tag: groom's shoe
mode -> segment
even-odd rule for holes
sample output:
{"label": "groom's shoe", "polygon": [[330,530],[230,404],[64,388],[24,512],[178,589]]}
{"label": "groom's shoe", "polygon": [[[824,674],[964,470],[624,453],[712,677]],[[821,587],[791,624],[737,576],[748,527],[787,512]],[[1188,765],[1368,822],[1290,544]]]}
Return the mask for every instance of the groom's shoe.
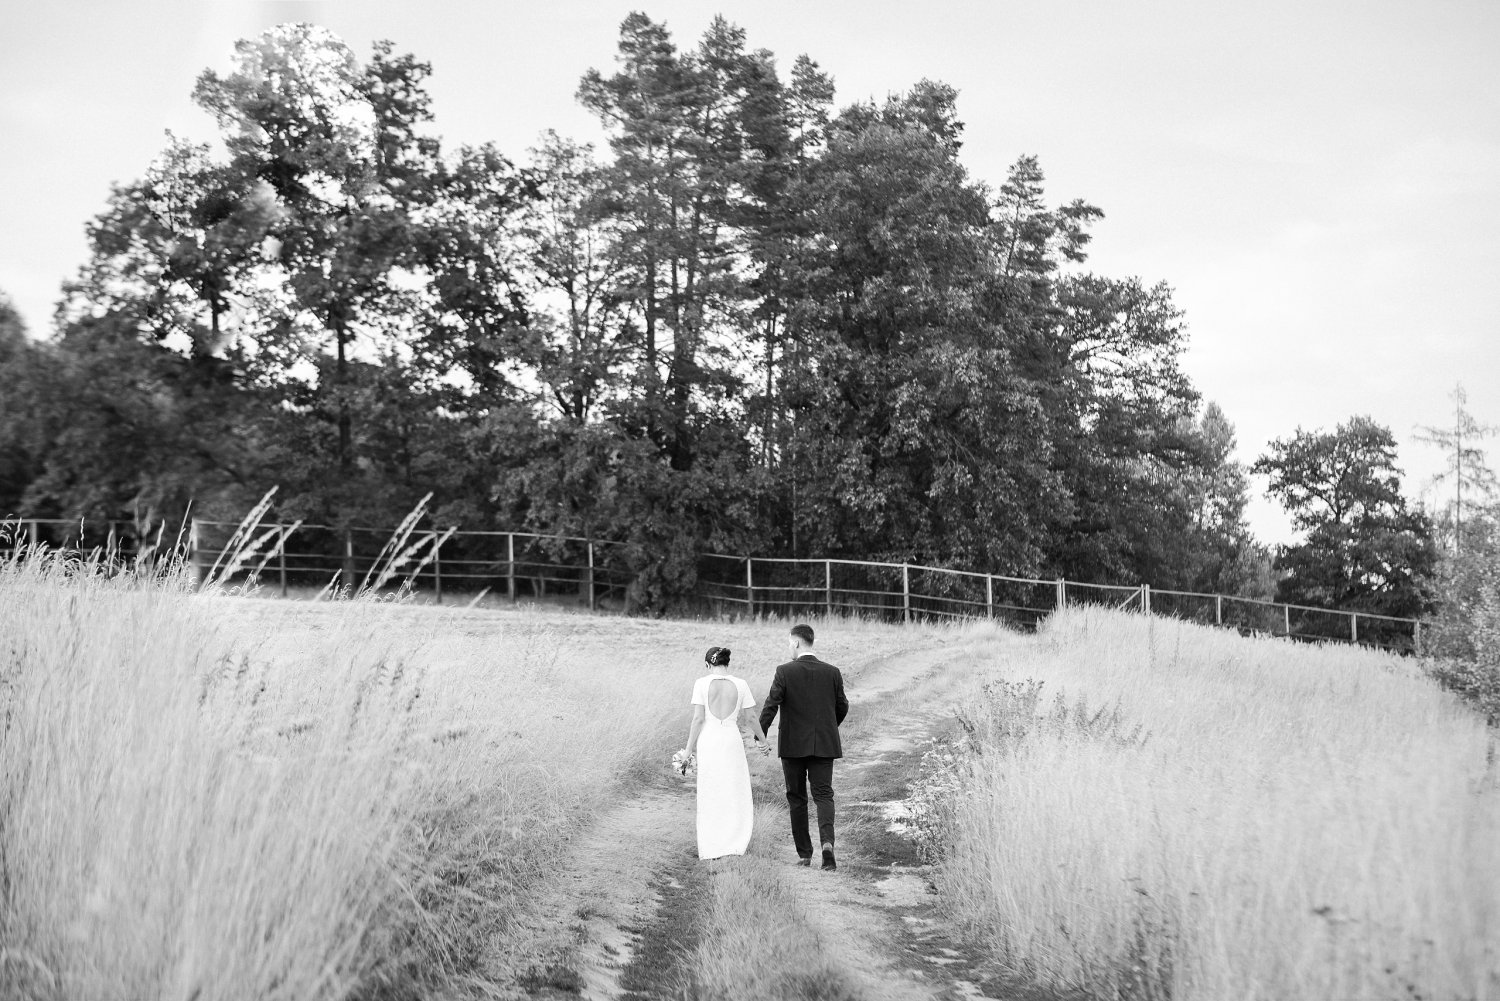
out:
{"label": "groom's shoe", "polygon": [[797,865],[802,866],[811,866],[811,856],[803,856],[799,858]]}
{"label": "groom's shoe", "polygon": [[821,868],[824,870],[836,870],[837,866],[832,844],[824,844],[822,847],[822,861]]}

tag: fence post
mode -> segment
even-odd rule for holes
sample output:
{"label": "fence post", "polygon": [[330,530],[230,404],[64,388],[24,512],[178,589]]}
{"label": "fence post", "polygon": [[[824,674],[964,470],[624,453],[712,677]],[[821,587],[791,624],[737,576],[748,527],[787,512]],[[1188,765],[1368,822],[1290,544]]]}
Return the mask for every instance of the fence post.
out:
{"label": "fence post", "polygon": [[438,531],[435,525],[433,532],[433,568],[435,599],[435,603],[441,605],[443,597],[441,578],[441,566],[440,547],[444,537]]}
{"label": "fence post", "polygon": [[994,575],[989,573],[986,577],[986,595],[987,617],[991,619],[995,618],[994,599]]}
{"label": "fence post", "polygon": [[1055,588],[1056,592],[1055,601],[1055,610],[1061,610],[1065,609],[1067,604],[1066,587],[1066,583],[1065,579],[1060,578],[1056,581]]}
{"label": "fence post", "polygon": [[587,546],[587,557],[588,561],[587,572],[588,604],[589,610],[594,610],[596,606],[595,575],[595,551],[593,541],[588,541]]}
{"label": "fence post", "polygon": [[902,568],[903,604],[903,622],[906,623],[910,621],[910,599],[909,564],[903,562]]}
{"label": "fence post", "polygon": [[1290,605],[1283,605],[1284,619],[1284,635],[1290,637],[1291,633],[1290,626]]}
{"label": "fence post", "polygon": [[1422,654],[1421,635],[1421,621],[1413,621],[1413,653],[1419,656]]}
{"label": "fence post", "polygon": [[39,522],[35,519],[30,519],[28,524],[29,548],[34,550],[39,547]]}
{"label": "fence post", "polygon": [[753,619],[755,612],[753,576],[753,557],[746,557],[746,600],[748,611],[748,615]]}
{"label": "fence post", "polygon": [[1222,626],[1223,622],[1222,607],[1223,596],[1220,594],[1215,594],[1215,622],[1216,626]]}
{"label": "fence post", "polygon": [[825,560],[825,593],[826,615],[830,618],[833,614],[833,598],[831,572],[831,560]]}
{"label": "fence post", "polygon": [[[189,565],[195,588],[201,588],[203,581],[203,576],[200,564],[200,537],[199,520],[195,516],[190,521],[189,544]],[[36,535],[36,522],[32,521],[31,527],[34,546]]]}
{"label": "fence post", "polygon": [[288,540],[288,533],[285,525],[277,525],[282,530],[278,542],[278,569],[280,594],[284,599],[288,593],[288,585],[285,548]]}
{"label": "fence post", "polygon": [[1357,644],[1358,640],[1357,613],[1350,613],[1350,638],[1351,642]]}
{"label": "fence post", "polygon": [[356,585],[355,581],[356,571],[352,538],[352,528],[346,527],[344,531],[345,555],[343,575],[344,575],[344,586],[352,596]]}
{"label": "fence post", "polygon": [[507,533],[507,590],[509,599],[512,603],[516,603],[515,557],[514,540],[514,533]]}
{"label": "fence post", "polygon": [[1141,604],[1143,613],[1147,615],[1152,615],[1152,609],[1151,590],[1149,584],[1142,584],[1141,589]]}

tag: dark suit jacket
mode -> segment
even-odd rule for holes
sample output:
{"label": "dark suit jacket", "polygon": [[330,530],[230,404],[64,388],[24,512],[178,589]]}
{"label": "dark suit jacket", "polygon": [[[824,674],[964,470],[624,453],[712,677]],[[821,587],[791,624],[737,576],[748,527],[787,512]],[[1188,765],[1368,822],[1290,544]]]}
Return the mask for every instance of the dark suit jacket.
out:
{"label": "dark suit jacket", "polygon": [[831,758],[841,758],[842,751],[838,728],[847,715],[848,703],[839,669],[810,655],[803,655],[795,660],[778,666],[760,717],[761,728],[768,731],[779,709],[782,713],[777,754],[784,758],[815,756]]}

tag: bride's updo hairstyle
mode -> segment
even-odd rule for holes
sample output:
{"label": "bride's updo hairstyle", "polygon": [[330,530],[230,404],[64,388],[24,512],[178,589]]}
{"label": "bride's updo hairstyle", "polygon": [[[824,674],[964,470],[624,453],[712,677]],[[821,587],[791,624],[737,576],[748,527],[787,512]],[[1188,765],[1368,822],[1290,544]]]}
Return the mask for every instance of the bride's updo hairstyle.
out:
{"label": "bride's updo hairstyle", "polygon": [[705,656],[705,661],[709,666],[718,667],[726,667],[730,665],[731,651],[729,648],[716,647],[710,647]]}

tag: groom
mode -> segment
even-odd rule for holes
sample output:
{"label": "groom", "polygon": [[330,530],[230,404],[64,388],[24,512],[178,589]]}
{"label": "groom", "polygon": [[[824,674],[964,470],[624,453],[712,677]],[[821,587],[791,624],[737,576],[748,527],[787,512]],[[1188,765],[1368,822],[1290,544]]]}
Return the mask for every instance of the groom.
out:
{"label": "groom", "polygon": [[801,865],[810,865],[813,853],[809,830],[807,786],[811,785],[812,797],[816,805],[822,854],[822,870],[836,870],[834,850],[834,794],[832,785],[833,761],[843,755],[838,728],[847,715],[848,705],[839,669],[820,660],[813,651],[814,633],[810,626],[798,624],[789,631],[793,660],[778,666],[760,718],[761,729],[767,732],[779,709],[782,713],[778,749],[784,772],[793,838]]}

